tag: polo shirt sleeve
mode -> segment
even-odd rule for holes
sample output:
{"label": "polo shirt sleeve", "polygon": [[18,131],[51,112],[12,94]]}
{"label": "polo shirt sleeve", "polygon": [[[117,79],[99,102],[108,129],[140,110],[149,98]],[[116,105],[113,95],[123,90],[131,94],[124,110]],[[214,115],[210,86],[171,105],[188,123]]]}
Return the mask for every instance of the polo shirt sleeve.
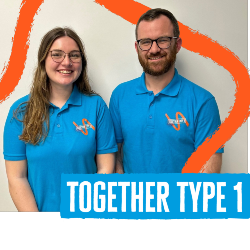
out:
{"label": "polo shirt sleeve", "polygon": [[111,116],[114,126],[116,142],[118,143],[122,143],[124,139],[123,138],[122,130],[121,125],[121,119],[119,110],[118,101],[119,99],[118,94],[115,89],[115,91],[112,94],[110,101],[109,108]]}
{"label": "polo shirt sleeve", "polygon": [[[204,142],[207,137],[211,137],[215,132],[221,124],[218,107],[214,97],[213,97],[209,99],[201,106],[196,119],[195,141],[195,149],[196,149]],[[216,153],[223,153],[225,149],[221,148],[216,151]]]}
{"label": "polo shirt sleeve", "polygon": [[98,112],[97,117],[97,129],[96,133],[97,147],[97,154],[102,154],[113,153],[118,151],[118,148],[115,139],[114,129],[112,121],[110,115],[109,111],[104,101],[102,101],[102,105]]}
{"label": "polo shirt sleeve", "polygon": [[[12,161],[16,161],[25,160],[26,158],[26,145],[24,141],[19,140],[19,137],[22,133],[23,126],[22,123],[15,118],[13,117],[13,113],[17,107],[17,106],[19,106],[14,104],[11,108],[8,115],[5,125],[4,130],[3,141],[4,159],[7,160]],[[19,120],[19,115],[18,118]]]}

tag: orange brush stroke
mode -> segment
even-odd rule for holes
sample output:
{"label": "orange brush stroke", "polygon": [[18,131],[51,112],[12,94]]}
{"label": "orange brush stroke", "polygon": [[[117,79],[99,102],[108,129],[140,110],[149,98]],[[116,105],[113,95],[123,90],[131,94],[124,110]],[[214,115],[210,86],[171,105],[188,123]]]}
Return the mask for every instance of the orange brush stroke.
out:
{"label": "orange brush stroke", "polygon": [[20,11],[19,20],[17,21],[16,30],[13,40],[13,45],[11,54],[9,60],[8,64],[4,67],[3,71],[7,69],[2,77],[0,85],[0,103],[7,99],[8,96],[13,92],[19,81],[22,75],[24,69],[26,58],[27,51],[29,47],[28,41],[33,21],[34,16],[40,6],[44,0],[23,0],[21,4]]}
{"label": "orange brush stroke", "polygon": [[[182,171],[184,173],[198,173],[202,167],[215,151],[228,141],[237,130],[247,119],[249,115],[249,110],[250,100],[249,96],[250,90],[250,81],[248,71],[238,57],[231,52],[230,50],[207,37],[193,30],[179,22],[181,36],[183,39],[183,47],[193,52],[198,53],[202,56],[210,58],[230,72],[236,84],[235,104],[229,115],[221,125],[212,138],[207,138],[203,144],[189,158]],[[13,47],[9,63],[8,69],[3,76],[0,87],[0,104],[13,91],[21,76],[24,68],[25,59],[28,47],[26,40],[31,28],[34,14],[44,0],[39,0],[35,1],[31,0],[23,0],[19,20],[17,24]],[[136,24],[139,17],[149,9],[148,7],[131,0],[122,1],[112,0],[96,0],[95,2],[103,6],[115,14],[120,16],[131,23]]]}
{"label": "orange brush stroke", "polygon": [[[194,152],[188,160],[183,168],[182,173],[199,173],[201,168],[218,149],[228,141],[237,130],[247,119],[249,115],[249,110],[250,100],[249,96],[250,90],[250,81],[247,69],[237,56],[228,49],[222,46],[208,37],[193,30],[179,22],[181,36],[183,40],[183,47],[193,52],[198,53],[202,56],[211,58],[215,62],[223,67],[230,72],[236,84],[235,103],[229,115],[211,138],[207,138],[203,144]],[[120,16],[131,23],[136,24],[141,14],[150,9],[145,6],[131,0],[123,1],[101,0],[96,0],[95,2],[103,5],[112,12]]]}
{"label": "orange brush stroke", "polygon": [[179,22],[181,32],[183,39],[183,47],[189,50],[199,54],[205,57],[209,57],[215,62],[225,68],[232,76],[236,84],[235,103],[229,115],[211,138],[207,138],[203,144],[193,153],[186,163],[182,171],[184,173],[198,173],[203,165],[208,161],[212,154],[219,148],[228,141],[237,130],[247,119],[250,113],[249,110],[250,100],[249,96],[250,90],[250,82],[248,70],[235,54],[231,52],[228,48],[222,46],[215,41],[213,41],[206,36],[192,30]]}
{"label": "orange brush stroke", "polygon": [[117,1],[119,0],[96,0],[95,2],[103,6],[109,10],[113,13],[120,16],[129,22],[133,24],[136,24],[141,15],[147,11],[151,9],[150,8],[137,2],[136,2],[129,0]]}

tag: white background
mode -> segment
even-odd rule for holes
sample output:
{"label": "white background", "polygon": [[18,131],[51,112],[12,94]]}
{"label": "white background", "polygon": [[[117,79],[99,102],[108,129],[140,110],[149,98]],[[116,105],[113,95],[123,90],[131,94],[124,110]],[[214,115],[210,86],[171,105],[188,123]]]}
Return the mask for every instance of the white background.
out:
{"label": "white background", "polygon": [[[76,247],[82,249],[129,249],[232,249],[249,249],[249,220],[172,220],[168,221],[160,220],[137,220],[61,219],[59,213],[25,213],[1,212],[0,217],[0,249],[72,249]],[[93,87],[104,99],[108,103],[112,90],[120,83],[140,76],[142,71],[137,59],[134,49],[134,30],[135,26],[90,0],[45,0],[41,6],[41,10],[35,18],[30,40],[30,47],[28,51],[25,69],[20,81],[10,98],[0,105],[0,148],[2,152],[2,133],[5,121],[9,108],[14,101],[28,93],[32,78],[32,74],[36,64],[37,51],[42,37],[47,31],[56,26],[69,26],[75,29],[85,43],[89,66],[89,76]],[[184,24],[207,35],[232,51],[243,61],[247,63],[247,8],[247,1],[225,0],[178,0],[140,0],[143,4],[152,8],[159,7],[166,8],[173,12],[177,19]],[[182,49],[178,55],[177,66],[179,73],[210,91],[216,98],[220,111],[222,121],[224,120],[234,102],[235,84],[226,70],[213,62],[189,51]],[[12,42],[21,0],[1,0],[0,4],[1,42],[0,72],[8,60],[11,52]],[[245,123],[226,145],[222,172],[238,173],[247,171],[247,126]],[[0,211],[16,211],[9,195],[3,157],[0,154]]]}

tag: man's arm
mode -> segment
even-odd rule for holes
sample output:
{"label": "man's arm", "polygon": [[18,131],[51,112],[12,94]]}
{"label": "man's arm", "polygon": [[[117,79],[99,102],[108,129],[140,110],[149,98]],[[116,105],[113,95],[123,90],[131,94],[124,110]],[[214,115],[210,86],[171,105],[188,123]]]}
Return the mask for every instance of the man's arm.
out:
{"label": "man's arm", "polygon": [[122,143],[118,143],[118,152],[116,154],[115,172],[115,173],[124,174],[124,172],[122,160],[122,145],[123,145]]}
{"label": "man's arm", "polygon": [[211,156],[211,157],[202,168],[200,171],[200,173],[220,173],[221,169],[222,161],[222,153],[216,153]]}

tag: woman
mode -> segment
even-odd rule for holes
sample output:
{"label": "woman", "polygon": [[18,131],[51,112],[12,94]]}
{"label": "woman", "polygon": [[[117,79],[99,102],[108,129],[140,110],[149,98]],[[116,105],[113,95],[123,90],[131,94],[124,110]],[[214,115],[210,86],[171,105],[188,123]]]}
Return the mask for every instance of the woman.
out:
{"label": "woman", "polygon": [[18,211],[60,211],[60,181],[62,173],[69,174],[113,173],[114,164],[114,154],[117,150],[112,124],[107,106],[102,99],[92,91],[88,81],[86,70],[87,63],[82,42],[76,33],[68,28],[55,28],[47,33],[43,38],[38,53],[38,65],[36,69],[30,94],[16,101],[11,108],[5,125],[4,136],[4,155],[10,193]]}

